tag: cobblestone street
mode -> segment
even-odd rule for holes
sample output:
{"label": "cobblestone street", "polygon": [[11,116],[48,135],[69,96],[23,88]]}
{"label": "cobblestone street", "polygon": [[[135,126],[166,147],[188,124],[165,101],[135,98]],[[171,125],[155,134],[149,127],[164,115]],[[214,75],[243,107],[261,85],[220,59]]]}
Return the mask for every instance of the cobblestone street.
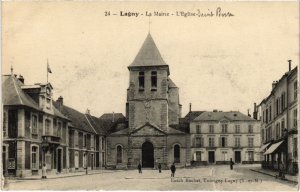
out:
{"label": "cobblestone street", "polygon": [[234,167],[234,170],[230,170],[229,166],[219,165],[189,169],[177,169],[175,177],[171,179],[169,170],[163,170],[162,174],[155,170],[145,169],[142,174],[138,174],[138,170],[117,171],[107,172],[91,175],[85,175],[72,177],[42,180],[9,180],[5,190],[258,190],[297,191],[298,187],[299,186],[288,181],[279,180],[267,175],[266,175],[249,170],[255,166],[251,165],[239,165]]}

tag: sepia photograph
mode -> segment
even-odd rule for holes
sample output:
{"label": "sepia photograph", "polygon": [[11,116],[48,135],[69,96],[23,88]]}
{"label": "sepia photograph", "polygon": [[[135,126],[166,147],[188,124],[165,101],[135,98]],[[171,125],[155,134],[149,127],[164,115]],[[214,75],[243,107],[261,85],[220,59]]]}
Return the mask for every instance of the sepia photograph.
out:
{"label": "sepia photograph", "polygon": [[162,1],[158,2],[66,1],[1,1],[1,8],[1,132],[1,190],[10,191],[52,190],[61,191],[264,191],[299,191],[298,178],[299,83],[298,71],[300,50],[299,14],[300,6],[298,1],[276,1],[254,2],[221,1],[177,2]]}

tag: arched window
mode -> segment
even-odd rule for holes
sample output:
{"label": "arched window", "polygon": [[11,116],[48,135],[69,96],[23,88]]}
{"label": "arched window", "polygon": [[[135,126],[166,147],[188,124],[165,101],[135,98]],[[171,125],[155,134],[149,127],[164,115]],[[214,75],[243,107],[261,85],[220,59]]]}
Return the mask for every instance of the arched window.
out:
{"label": "arched window", "polygon": [[117,148],[117,163],[122,163],[122,157],[123,159],[122,154],[122,146],[118,145]]}
{"label": "arched window", "polygon": [[157,72],[156,71],[152,71],[151,74],[151,90],[156,90],[157,88]]}
{"label": "arched window", "polygon": [[176,163],[180,163],[180,146],[176,144],[174,147],[174,162]]}

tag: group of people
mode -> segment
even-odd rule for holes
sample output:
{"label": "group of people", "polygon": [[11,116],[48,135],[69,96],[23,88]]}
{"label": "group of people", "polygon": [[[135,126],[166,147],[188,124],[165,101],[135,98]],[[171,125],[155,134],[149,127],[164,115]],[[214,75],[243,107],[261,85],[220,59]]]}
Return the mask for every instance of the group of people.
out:
{"label": "group of people", "polygon": [[[171,172],[171,177],[174,177],[175,175],[176,168],[174,163],[173,163],[170,168]],[[142,166],[140,162],[138,165],[138,168],[139,174],[142,174]],[[160,163],[159,162],[158,167],[159,173],[161,173],[161,171],[162,167]]]}

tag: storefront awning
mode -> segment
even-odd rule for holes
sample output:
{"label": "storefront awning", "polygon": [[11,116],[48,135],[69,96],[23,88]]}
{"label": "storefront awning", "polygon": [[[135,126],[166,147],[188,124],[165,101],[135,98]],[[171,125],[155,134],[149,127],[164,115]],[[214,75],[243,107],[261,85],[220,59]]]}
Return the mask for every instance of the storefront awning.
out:
{"label": "storefront awning", "polygon": [[269,143],[268,143],[264,145],[260,148],[260,150],[258,151],[263,152],[263,150],[264,150],[271,144]]}
{"label": "storefront awning", "polygon": [[278,142],[274,144],[273,143],[270,147],[264,154],[265,155],[273,153],[283,142],[284,141],[279,141],[281,142]]}

